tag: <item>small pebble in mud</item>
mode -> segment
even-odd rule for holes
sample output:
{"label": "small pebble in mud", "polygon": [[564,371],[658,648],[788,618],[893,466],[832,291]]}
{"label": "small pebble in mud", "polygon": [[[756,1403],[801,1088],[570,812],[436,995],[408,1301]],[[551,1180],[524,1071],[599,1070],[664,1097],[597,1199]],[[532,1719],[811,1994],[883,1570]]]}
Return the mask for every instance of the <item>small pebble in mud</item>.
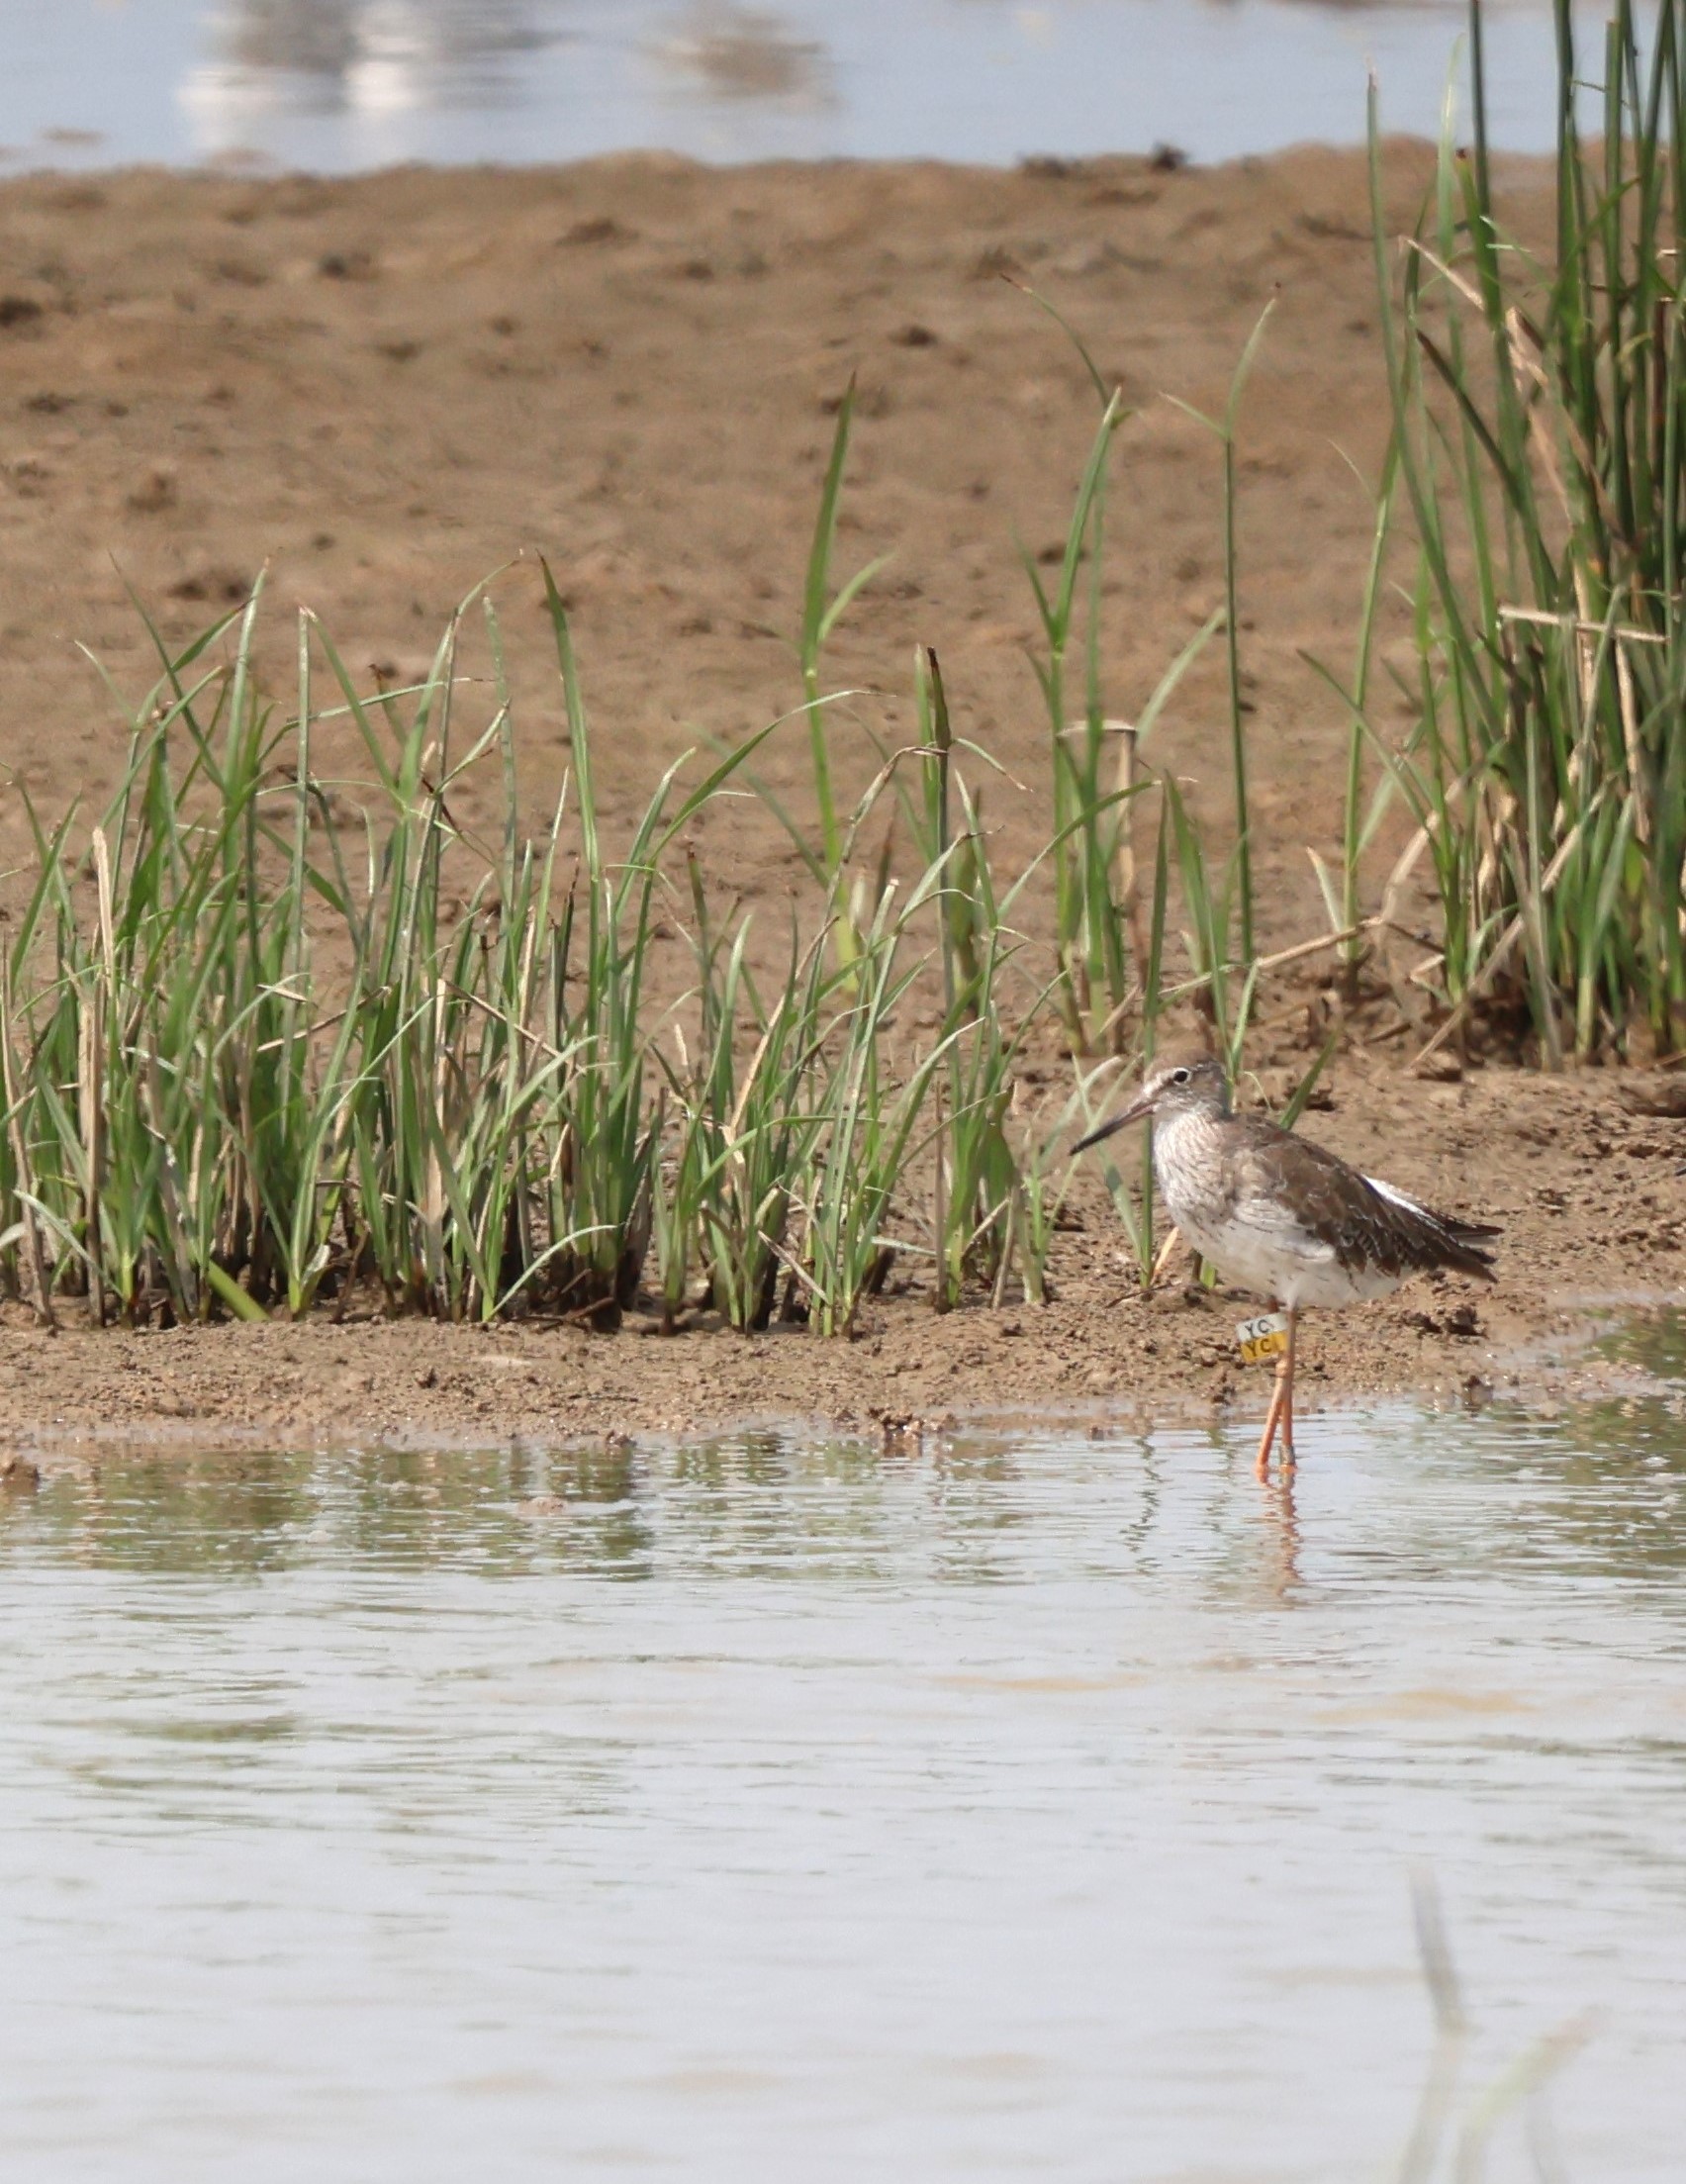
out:
{"label": "small pebble in mud", "polygon": [[0,1470],[0,1486],[9,1492],[34,1492],[41,1482],[41,1469],[32,1459],[21,1455],[13,1455]]}
{"label": "small pebble in mud", "polygon": [[143,473],[131,488],[127,498],[128,507],[136,513],[156,514],[174,507],[177,497],[176,480],[168,469],[154,467]]}

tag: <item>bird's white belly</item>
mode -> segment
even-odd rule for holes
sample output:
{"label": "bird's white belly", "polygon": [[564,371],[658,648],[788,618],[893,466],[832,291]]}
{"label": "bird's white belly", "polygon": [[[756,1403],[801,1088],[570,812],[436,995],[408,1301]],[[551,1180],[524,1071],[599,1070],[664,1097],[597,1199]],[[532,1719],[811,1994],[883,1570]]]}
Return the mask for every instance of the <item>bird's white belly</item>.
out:
{"label": "bird's white belly", "polygon": [[1339,1306],[1389,1293],[1399,1285],[1399,1278],[1371,1268],[1344,1269],[1331,1247],[1288,1225],[1266,1227],[1243,1222],[1227,1222],[1220,1228],[1207,1228],[1196,1215],[1182,1216],[1174,1205],[1170,1208],[1184,1239],[1219,1271],[1226,1282],[1285,1306]]}

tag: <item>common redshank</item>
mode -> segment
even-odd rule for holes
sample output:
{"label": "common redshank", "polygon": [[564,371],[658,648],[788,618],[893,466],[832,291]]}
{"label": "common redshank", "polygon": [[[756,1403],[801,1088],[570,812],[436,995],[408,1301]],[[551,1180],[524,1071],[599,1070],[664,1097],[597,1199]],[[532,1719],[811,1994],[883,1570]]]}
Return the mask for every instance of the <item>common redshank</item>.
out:
{"label": "common redshank", "polygon": [[1167,1208],[1184,1239],[1230,1282],[1271,1301],[1286,1314],[1286,1334],[1255,1469],[1267,1478],[1272,1445],[1279,1435],[1284,1468],[1294,1468],[1293,1393],[1298,1314],[1305,1305],[1337,1307],[1389,1293],[1412,1274],[1444,1268],[1491,1282],[1491,1254],[1483,1248],[1500,1229],[1429,1208],[1386,1183],[1365,1176],[1326,1149],[1256,1113],[1235,1114],[1223,1069],[1214,1056],[1198,1054],[1169,1056],[1150,1067],[1136,1099],[1077,1143],[1079,1152],[1142,1118],[1154,1118],[1153,1171]]}

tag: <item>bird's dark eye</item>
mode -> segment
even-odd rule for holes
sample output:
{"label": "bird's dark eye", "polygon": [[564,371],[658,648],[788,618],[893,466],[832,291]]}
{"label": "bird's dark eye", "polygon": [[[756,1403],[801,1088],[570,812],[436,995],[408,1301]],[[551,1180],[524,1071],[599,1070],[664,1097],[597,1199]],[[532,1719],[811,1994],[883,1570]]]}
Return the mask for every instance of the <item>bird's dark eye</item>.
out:
{"label": "bird's dark eye", "polygon": [[1184,1085],[1190,1081],[1190,1071],[1185,1067],[1179,1067],[1171,1072],[1171,1082],[1177,1085]]}

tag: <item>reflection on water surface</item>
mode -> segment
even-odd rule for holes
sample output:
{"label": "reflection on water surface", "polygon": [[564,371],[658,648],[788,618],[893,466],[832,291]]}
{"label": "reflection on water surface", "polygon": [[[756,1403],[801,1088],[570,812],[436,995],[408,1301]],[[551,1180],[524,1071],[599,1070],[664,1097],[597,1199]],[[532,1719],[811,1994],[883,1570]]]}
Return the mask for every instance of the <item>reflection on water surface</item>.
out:
{"label": "reflection on water surface", "polygon": [[541,28],[530,0],[234,0],[209,18],[212,61],[195,80],[193,96],[210,107],[220,98],[340,107],[497,103],[521,96],[516,56],[538,52],[559,34]]}
{"label": "reflection on water surface", "polygon": [[[8,70],[0,94],[0,142],[24,158],[65,161],[255,156],[287,166],[351,169],[400,159],[532,161],[635,147],[673,148],[706,158],[928,156],[1001,163],[1029,154],[1146,150],[1166,141],[1212,160],[1315,139],[1351,142],[1362,138],[1366,68],[1377,68],[1388,127],[1433,135],[1464,8],[1454,0],[1386,0],[1356,8],[1287,0],[63,0],[9,27]],[[1491,10],[1487,66],[1497,142],[1544,149],[1553,131],[1551,14],[1534,0]]]}
{"label": "reflection on water surface", "polygon": [[[0,1937],[9,1975],[7,2145],[22,2173],[54,2178],[537,2178],[656,2167],[721,2180],[1013,2175],[1350,2179],[1375,2173],[1404,2140],[1429,2042],[1403,1883],[1414,1861],[1439,1875],[1478,2027],[1475,2084],[1573,2012],[1597,2010],[1600,2033],[1551,2095],[1569,2175],[1603,2184],[1675,2177],[1686,2100],[1677,2059],[1686,1895],[1686,1595],[1681,1588],[1686,1434],[1666,1401],[1555,1421],[1386,1412],[1313,1422],[1293,1501],[1254,1488],[1247,1434],[1098,1442],[1007,1433],[900,1457],[761,1435],[686,1449],[116,1459],[7,1498],[0,1516],[9,1700]],[[1533,2174],[1514,2119],[1488,2171],[1498,2184]]]}

